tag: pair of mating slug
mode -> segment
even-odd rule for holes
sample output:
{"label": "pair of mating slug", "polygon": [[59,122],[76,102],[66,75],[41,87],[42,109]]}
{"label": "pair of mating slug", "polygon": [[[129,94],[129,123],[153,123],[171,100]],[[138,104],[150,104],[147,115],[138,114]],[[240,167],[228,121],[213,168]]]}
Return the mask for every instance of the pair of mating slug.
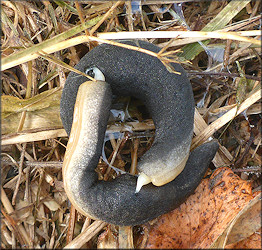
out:
{"label": "pair of mating slug", "polygon": [[[68,77],[62,94],[61,105],[61,116],[66,132],[70,135],[63,165],[63,177],[65,190],[71,202],[79,212],[89,217],[117,225],[136,225],[144,223],[172,210],[181,204],[197,188],[218,148],[217,142],[213,141],[203,144],[190,153],[189,151],[193,133],[194,113],[194,102],[192,88],[184,70],[179,64],[172,64],[174,70],[180,74],[170,73],[158,59],[147,54],[111,45],[102,44],[93,49],[82,58],[75,68],[83,72],[91,71],[97,82],[88,81],[84,76],[71,72]],[[122,175],[111,181],[99,181],[95,169],[100,158],[109,116],[112,98],[112,94],[134,96],[144,101],[153,119],[156,128],[154,144],[140,159],[137,166],[139,177],[126,174]],[[125,41],[122,43],[141,47],[154,52],[159,52],[159,48],[152,44],[142,41]]]}

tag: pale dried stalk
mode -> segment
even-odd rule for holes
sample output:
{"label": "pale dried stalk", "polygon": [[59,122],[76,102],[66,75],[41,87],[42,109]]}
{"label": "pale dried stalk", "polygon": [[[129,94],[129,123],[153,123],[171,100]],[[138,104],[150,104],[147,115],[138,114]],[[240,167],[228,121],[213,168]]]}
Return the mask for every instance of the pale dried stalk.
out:
{"label": "pale dried stalk", "polygon": [[[229,151],[224,147],[219,144],[220,149],[216,154],[212,162],[214,163],[215,167],[228,166],[233,158]],[[208,126],[205,121],[200,114],[197,109],[195,109],[194,122],[194,131],[195,135],[197,135],[199,134],[208,127]],[[223,156],[221,155],[222,153],[223,155]]]}
{"label": "pale dried stalk", "polygon": [[88,217],[86,217],[85,221],[81,230],[81,233],[85,231],[90,225],[91,223],[91,219]]}
{"label": "pale dried stalk", "polygon": [[61,241],[60,243],[61,239],[65,233],[66,229],[67,231],[67,225],[62,231],[60,235],[56,240],[55,244],[54,245],[54,249],[57,249],[59,247],[57,246],[61,246]]}
{"label": "pale dried stalk", "polygon": [[[41,50],[42,52],[46,54],[50,54],[79,44],[88,42],[89,40],[87,36],[80,36],[61,42],[57,43],[54,45],[49,46]],[[17,59],[6,63],[2,57],[1,62],[2,65],[1,70],[3,71],[10,68],[37,58],[41,55],[39,53],[40,51],[40,50],[34,53],[29,53],[25,55],[15,58]],[[32,47],[29,48],[25,50],[28,50]],[[10,56],[6,57],[7,58]],[[72,42],[72,46],[71,44]]]}
{"label": "pale dried stalk", "polygon": [[65,249],[74,249],[74,248],[78,249],[91,239],[94,236],[108,224],[105,222],[99,221],[95,221],[83,232],[78,235],[74,240],[67,245],[66,244]]}
{"label": "pale dried stalk", "polygon": [[[244,37],[244,35],[260,35],[260,30],[255,30],[253,31],[242,31],[241,33],[235,32],[211,32],[189,31],[156,31],[152,32],[148,31],[142,32],[137,32],[137,35],[143,33],[145,37],[150,38],[160,37],[169,38],[188,38],[188,37],[192,38],[197,37],[201,40],[203,37],[207,39],[212,38],[229,39],[243,41],[261,45],[261,41],[256,39],[248,38]],[[119,46],[147,53],[157,58],[157,53],[143,49],[133,46],[129,46],[100,38],[107,35],[111,36],[107,39],[116,39],[116,36],[119,36],[123,34],[123,38],[130,36],[132,32],[118,32],[121,34],[111,32],[109,33],[99,33],[98,37],[90,36],[80,36],[63,41],[42,49],[42,53],[49,54],[80,44],[85,43],[90,41],[90,40]],[[6,63],[8,57],[6,57],[4,61],[2,58],[2,71],[37,58],[38,58],[41,51],[38,51],[34,53],[29,53],[24,56],[19,57],[12,61]],[[140,37],[132,35],[131,39],[136,39]],[[28,51],[31,47],[27,49]],[[10,56],[14,56],[13,54]]]}
{"label": "pale dried stalk", "polygon": [[[8,145],[26,142],[30,142],[44,140],[51,139],[59,137],[67,137],[67,132],[63,129],[52,129],[48,130],[42,131],[37,131],[27,132],[11,135],[2,136],[1,145]],[[147,121],[136,123],[138,122],[128,122],[123,126],[122,127],[115,125],[110,125],[107,130],[108,133],[129,131],[132,127],[132,131],[136,131],[151,130],[155,128],[152,120],[147,120]]]}
{"label": "pale dried stalk", "polygon": [[51,130],[35,132],[32,132],[16,134],[9,136],[3,136],[2,138],[1,145],[7,145],[21,143],[26,142],[30,142],[42,140],[45,140],[53,138],[62,137],[66,137],[67,135],[67,134],[64,129],[53,129]]}
{"label": "pale dried stalk", "polygon": [[104,176],[105,181],[107,179],[110,172],[112,168],[110,167],[113,165],[118,153],[119,153],[119,148],[123,140],[122,139],[118,139],[117,142],[116,142],[112,133],[109,134],[111,144],[113,148],[113,154],[111,160]]}
{"label": "pale dried stalk", "polygon": [[133,233],[132,226],[119,226],[119,249],[132,249],[134,248],[133,241]]}
{"label": "pale dried stalk", "polygon": [[125,5],[127,17],[128,29],[130,31],[134,31],[134,26],[132,9],[131,1],[125,1]]}
{"label": "pale dried stalk", "polygon": [[[134,248],[133,239],[133,227],[131,226],[119,226],[119,238],[118,236],[119,248],[122,249],[132,249]],[[135,139],[133,142],[133,149],[131,152],[132,161],[130,170],[130,174],[135,175],[137,164],[137,155],[139,144],[139,139]]]}
{"label": "pale dried stalk", "polygon": [[136,170],[138,159],[138,154],[137,156],[140,141],[137,137],[135,140],[134,138],[133,145],[133,150],[131,152],[131,156],[132,160],[130,169],[130,173],[131,175],[135,175],[136,174]]}
{"label": "pale dried stalk", "polygon": [[261,144],[261,137],[260,139],[253,153],[252,152],[252,157],[250,158],[254,158],[254,157],[257,151]]}
{"label": "pale dried stalk", "polygon": [[[98,14],[99,12],[101,13],[112,7],[114,3],[113,1],[107,1],[109,0],[105,1],[104,2],[105,3],[97,5],[93,5],[92,8],[86,9],[83,10],[83,11],[86,16],[94,14]],[[92,4],[93,3],[95,2],[92,0]],[[87,1],[82,1],[84,3]],[[100,4],[101,3],[103,2],[100,2],[100,0],[99,1]],[[79,2],[81,3],[81,1],[78,1]]]}
{"label": "pale dried stalk", "polygon": [[187,2],[196,1],[194,0],[142,0],[141,3],[141,5],[148,5],[153,4],[153,5],[157,4],[161,4],[165,3],[163,4],[179,3]]}
{"label": "pale dried stalk", "polygon": [[[29,161],[34,161],[35,159],[29,154],[25,151],[25,158]],[[22,146],[18,144],[16,144],[16,146],[18,149],[18,150],[22,151]]]}
{"label": "pale dried stalk", "polygon": [[[75,5],[81,22],[83,24],[85,21],[83,14],[83,11],[81,6],[79,2],[77,1],[75,1]],[[88,29],[86,29],[85,32],[86,35],[90,35]]]}
{"label": "pale dried stalk", "polygon": [[[4,238],[9,245],[12,245],[12,237],[9,232],[10,232],[4,224],[2,220],[1,231],[2,237],[4,237]],[[3,238],[2,239],[3,241]]]}
{"label": "pale dried stalk", "polygon": [[[6,183],[5,183],[3,187],[6,188],[8,188],[14,190],[17,184],[19,176],[17,174],[16,176],[11,179],[11,180]],[[26,181],[26,175],[23,174],[20,179],[19,184],[20,184]],[[27,170],[28,170],[28,168],[24,169]]]}
{"label": "pale dried stalk", "polygon": [[174,39],[167,42],[164,42],[157,45],[157,46],[161,48],[165,47],[169,48],[170,47],[176,47],[186,45],[192,43],[199,42],[207,39],[205,38],[200,38],[196,37],[198,38],[188,38]]}
{"label": "pale dried stalk", "polygon": [[56,227],[54,222],[52,222],[52,231],[49,243],[50,250],[51,249],[54,247],[55,241],[55,231]]}
{"label": "pale dried stalk", "polygon": [[[180,46],[196,42],[202,41],[207,39],[208,38],[190,37],[189,38],[175,39],[174,39],[170,41],[158,44],[159,47],[163,47],[168,46],[166,47]],[[255,21],[260,19],[260,16],[259,16],[252,19],[249,18],[246,22],[238,24],[224,28],[219,31],[228,32],[230,31],[239,29],[251,22]],[[254,31],[238,31],[240,32],[235,32],[233,33],[242,36],[248,36],[254,33],[252,32]]]}
{"label": "pale dried stalk", "polygon": [[260,99],[261,99],[261,88],[260,88],[250,96],[238,107],[236,106],[222,116],[212,123],[192,140],[192,143],[191,148],[193,149],[197,147],[199,145],[203,143],[219,129],[222,127],[231,120],[244,111],[249,107]]}
{"label": "pale dried stalk", "polygon": [[101,25],[113,12],[122,2],[123,4],[123,1],[117,1],[110,9],[103,17],[90,31],[91,32],[89,32],[92,37],[93,34]]}
{"label": "pale dried stalk", "polygon": [[22,111],[18,126],[17,131],[18,132],[22,131],[26,117],[26,110]]}
{"label": "pale dried stalk", "polygon": [[247,36],[260,36],[261,34],[260,30],[251,30],[253,31],[230,32],[214,31],[210,32],[198,31],[144,31],[122,32],[117,32],[99,33],[97,37],[104,39],[112,39],[116,40],[121,39],[134,39],[157,38],[189,38],[187,37],[194,38],[204,38],[208,39],[212,38],[223,39],[227,39],[241,41],[255,44],[261,46],[261,41],[257,39],[249,38],[244,37]]}
{"label": "pale dried stalk", "polygon": [[128,49],[133,50],[140,52],[142,52],[157,58],[159,57],[159,54],[152,51],[131,45],[123,44],[121,43],[108,40],[97,37],[92,36],[88,38],[91,39],[89,40],[95,41],[112,45]]}
{"label": "pale dried stalk", "polygon": [[[24,164],[26,167],[24,170],[25,173],[27,173],[30,169],[32,167],[36,168],[34,169],[41,168],[46,169],[51,168],[49,169],[54,169],[58,170],[62,168],[62,165],[63,163],[59,161],[55,161],[41,162],[37,161],[33,160],[35,161],[25,161]],[[2,159],[2,163],[10,165],[10,164],[15,165],[15,163],[10,161],[11,160],[6,159]],[[4,186],[4,188],[10,188],[13,189],[10,187],[5,187],[6,183]],[[28,167],[30,167],[30,168],[26,168]],[[15,176],[14,178],[16,178]]]}
{"label": "pale dried stalk", "polygon": [[[26,94],[25,98],[27,99],[30,98],[31,94],[32,87],[33,69],[32,70],[33,65],[32,61],[29,61],[28,64],[28,70],[27,83]],[[26,117],[26,110],[22,112],[21,116],[17,130],[17,132],[18,132],[22,131]]]}
{"label": "pale dried stalk", "polygon": [[[123,44],[112,41],[107,40],[92,36],[80,36],[61,42],[57,43],[54,45],[47,47],[43,48],[43,49],[33,53],[24,53],[25,55],[16,58],[16,60],[11,60],[13,61],[8,60],[10,56],[14,57],[14,55],[13,54],[1,60],[1,69],[2,71],[13,67],[37,58],[40,56],[45,56],[46,54],[50,54],[73,46],[91,41],[95,41],[109,44],[126,48],[146,53],[152,56],[157,57],[158,57],[157,53],[155,53],[151,51],[134,46]],[[29,48],[24,50],[23,52],[27,51],[25,50],[31,51],[32,47]]]}
{"label": "pale dried stalk", "polygon": [[[1,201],[8,214],[13,213],[14,211],[14,210],[5,192],[3,188],[1,186]],[[26,242],[28,246],[30,245],[30,241],[29,236],[28,236],[26,231],[22,224],[18,224],[17,227],[17,229],[23,237],[23,238]]]}

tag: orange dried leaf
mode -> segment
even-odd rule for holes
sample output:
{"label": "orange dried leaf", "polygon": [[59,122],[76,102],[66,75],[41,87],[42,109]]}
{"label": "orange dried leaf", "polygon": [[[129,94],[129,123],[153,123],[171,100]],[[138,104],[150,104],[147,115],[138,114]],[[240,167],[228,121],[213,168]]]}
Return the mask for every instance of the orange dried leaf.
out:
{"label": "orange dried leaf", "polygon": [[223,167],[216,170],[209,179],[204,179],[195,191],[195,193],[188,198],[186,202],[182,204],[176,209],[167,214],[160,216],[155,223],[149,229],[148,238],[144,248],[210,248],[211,246],[227,228],[230,223],[243,208],[254,198],[255,194],[252,194],[251,183],[243,180],[234,174],[232,170],[226,167]]}
{"label": "orange dried leaf", "polygon": [[261,235],[261,227],[260,230],[254,233],[249,237],[243,240],[236,243],[231,244],[226,246],[225,249],[261,249],[262,244]]}

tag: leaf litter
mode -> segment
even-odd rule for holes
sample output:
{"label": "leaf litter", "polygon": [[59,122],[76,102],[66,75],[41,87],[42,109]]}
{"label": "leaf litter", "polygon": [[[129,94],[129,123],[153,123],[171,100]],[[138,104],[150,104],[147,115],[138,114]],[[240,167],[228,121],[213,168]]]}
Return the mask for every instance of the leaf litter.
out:
{"label": "leaf litter", "polygon": [[[261,71],[260,20],[261,1],[133,1],[99,1],[2,1],[2,38],[2,103],[1,110],[2,122],[1,197],[2,205],[1,248],[130,248],[134,247],[175,248],[261,248],[261,225],[260,221],[261,203],[261,90],[260,85]],[[119,227],[86,218],[75,210],[68,201],[63,188],[61,169],[67,141],[59,116],[59,99],[67,74],[83,55],[99,43],[114,43],[114,32],[124,38],[132,34],[133,38],[139,38],[137,31],[148,40],[162,48],[161,55],[155,54],[168,68],[171,61],[183,62],[191,80],[196,103],[194,136],[192,149],[211,137],[219,139],[220,147],[207,174],[193,195],[176,209],[147,224],[134,227]],[[152,145],[154,126],[145,109],[133,99],[128,104],[130,117],[110,123],[108,130],[115,133],[105,144],[105,155],[112,164],[125,171],[134,172],[137,160]],[[101,160],[96,170],[100,179],[113,179],[117,175]],[[160,35],[162,31],[168,31],[167,36]],[[136,116],[140,122],[135,121]]]}

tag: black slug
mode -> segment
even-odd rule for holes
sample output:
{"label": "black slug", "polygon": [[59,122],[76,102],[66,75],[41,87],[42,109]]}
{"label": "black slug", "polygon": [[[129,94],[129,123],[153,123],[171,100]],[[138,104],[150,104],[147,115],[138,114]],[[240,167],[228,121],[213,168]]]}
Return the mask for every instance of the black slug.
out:
{"label": "black slug", "polygon": [[[93,49],[82,58],[75,68],[83,72],[91,74],[100,81],[94,82],[88,81],[85,77],[72,72],[68,76],[63,92],[61,102],[61,118],[66,131],[70,136],[63,166],[63,176],[65,189],[70,200],[79,211],[92,218],[101,220],[118,225],[135,225],[144,223],[177,207],[193,192],[201,180],[218,147],[217,142],[213,141],[202,145],[189,154],[193,131],[194,105],[193,95],[190,83],[183,68],[178,64],[171,64],[179,74],[170,73],[158,59],[147,54],[110,45],[102,44]],[[151,115],[156,127],[155,139],[152,146],[138,162],[139,178],[128,174],[122,175],[110,182],[98,181],[97,176],[94,170],[100,157],[111,104],[112,93],[119,95],[129,95],[137,97],[144,101]],[[124,43],[134,45],[156,52],[161,50],[152,44],[141,41],[125,41]]]}

